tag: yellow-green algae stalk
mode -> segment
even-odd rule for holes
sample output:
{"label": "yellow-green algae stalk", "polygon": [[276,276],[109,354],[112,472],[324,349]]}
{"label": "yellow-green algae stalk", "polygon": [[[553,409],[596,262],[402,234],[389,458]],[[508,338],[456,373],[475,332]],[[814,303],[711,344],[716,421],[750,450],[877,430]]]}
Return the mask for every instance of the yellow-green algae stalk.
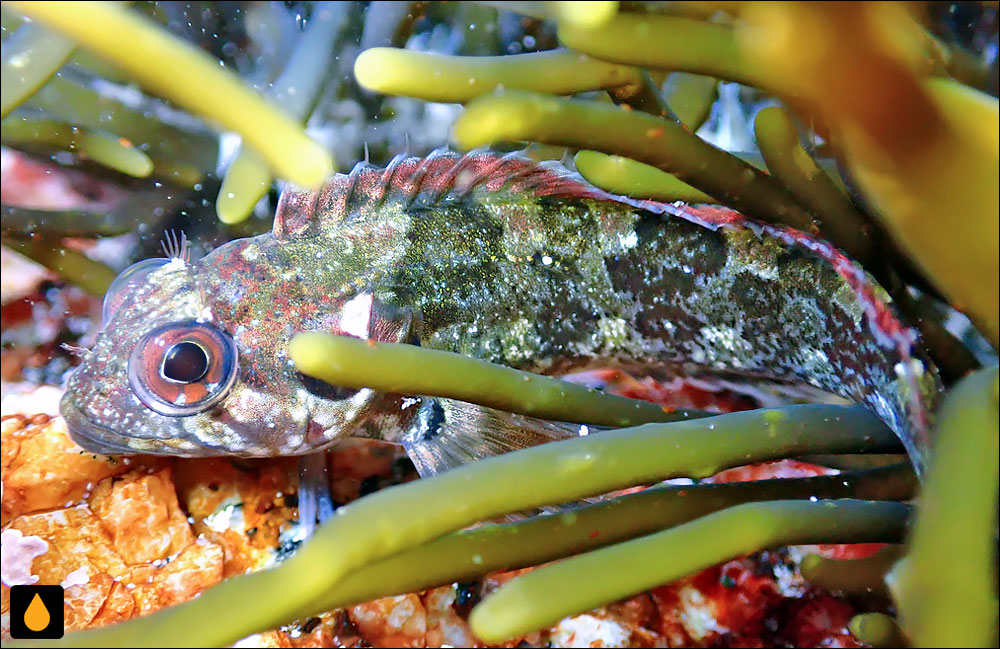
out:
{"label": "yellow-green algae stalk", "polygon": [[[322,87],[332,61],[334,41],[347,17],[348,9],[344,3],[322,2],[315,4],[307,27],[298,42],[282,73],[264,94],[300,123],[305,121]],[[255,205],[270,187],[272,179],[267,162],[255,149],[241,146],[226,172],[216,203],[217,216],[223,223],[231,225],[245,220]]]}
{"label": "yellow-green algae stalk", "polygon": [[[734,156],[705,142],[678,123],[635,111],[624,111],[616,107],[589,101],[563,99],[547,95],[510,90],[498,96],[485,96],[472,101],[453,126],[453,139],[461,149],[470,149],[498,142],[529,140],[584,149],[593,149],[634,159],[675,175],[683,181],[747,214],[762,221],[783,223],[807,232],[815,232],[813,219],[787,192],[778,182]],[[850,242],[842,242],[845,249],[852,247]]]}
{"label": "yellow-green algae stalk", "polygon": [[565,49],[518,55],[473,57],[455,56],[382,47],[364,50],[357,58],[354,69],[359,84],[375,92],[413,97],[427,101],[464,103],[500,88],[529,90],[564,95],[596,90],[639,86],[642,82],[641,72],[637,68],[599,61],[582,54]]}
{"label": "yellow-green algae stalk", "polygon": [[162,187],[148,187],[134,193],[111,208],[98,211],[80,210],[39,210],[4,204],[0,209],[0,228],[4,235],[22,239],[29,239],[40,236],[50,241],[55,241],[63,237],[87,237],[113,236],[147,229],[157,220],[156,207],[170,189]]}
{"label": "yellow-green algae stalk", "polygon": [[50,238],[77,237],[113,236],[135,231],[137,223],[132,214],[125,218],[121,209],[110,211],[62,210],[39,210],[3,204],[0,208],[0,229],[4,234],[22,238],[42,234]]}
{"label": "yellow-green algae stalk", "polygon": [[146,177],[153,171],[153,163],[149,157],[126,139],[106,133],[92,131],[86,128],[72,126],[65,123],[14,114],[0,123],[0,137],[5,144],[35,145],[40,144],[50,145],[76,153],[82,160],[90,159],[109,168],[134,177]]}
{"label": "yellow-green algae stalk", "polygon": [[609,601],[622,598],[693,573],[731,558],[762,549],[786,545],[821,543],[897,542],[903,538],[911,507],[903,503],[841,499],[809,501],[777,501],[737,505],[665,531],[591,552],[540,568],[514,579],[486,598],[470,613],[469,624],[476,636],[488,642],[500,642],[556,623],[566,616],[584,612]]}
{"label": "yellow-green algae stalk", "polygon": [[671,72],[663,85],[663,91],[667,103],[680,122],[695,133],[710,116],[712,106],[718,97],[718,80],[712,77],[684,72]]}
{"label": "yellow-green algae stalk", "polygon": [[995,570],[997,503],[1000,469],[998,370],[996,366],[973,373],[958,383],[946,397],[939,412],[936,430],[936,443],[927,474],[907,558],[890,575],[889,584],[897,602],[903,627],[916,647],[939,647],[946,646],[987,647],[996,645],[998,628]]}
{"label": "yellow-green algae stalk", "polygon": [[67,249],[56,243],[38,238],[27,240],[10,237],[3,237],[3,244],[51,270],[64,279],[82,288],[91,295],[103,296],[118,273],[109,267],[74,250]]}
{"label": "yellow-green algae stalk", "polygon": [[[593,25],[560,21],[558,34],[560,42],[573,49],[606,61],[658,69],[695,73],[756,87],[779,94],[792,88],[776,67],[756,65],[752,57],[747,56],[746,25],[737,20],[724,23],[689,16],[639,13],[619,13],[609,20]],[[980,85],[986,78],[985,66],[972,64],[960,51],[953,51],[917,23],[908,12],[897,8],[887,22],[896,30],[889,38],[906,42],[914,49],[913,68],[917,73],[945,75],[950,73],[964,81]],[[781,32],[770,39],[781,47],[794,44],[816,45],[787,20]],[[720,6],[721,11],[747,14],[750,3],[729,3],[730,7]],[[774,6],[769,11],[776,20],[789,13],[785,3],[768,3]],[[675,7],[674,12],[698,11],[697,7]],[[839,51],[844,49],[842,42],[834,41],[832,45]],[[715,12],[710,3],[705,3],[707,15]],[[849,66],[841,64],[841,68],[851,70]],[[851,43],[860,40],[856,34]],[[675,3],[693,5],[699,3]]]}
{"label": "yellow-green algae stalk", "polygon": [[17,30],[3,45],[0,66],[0,118],[5,117],[47,81],[67,60],[75,48],[74,42],[39,25],[28,23],[20,26]]}
{"label": "yellow-green algae stalk", "polygon": [[[183,645],[188,646],[227,645],[247,635],[285,623],[322,598],[351,572],[479,521],[506,514],[680,476],[705,477],[732,466],[807,453],[879,452],[899,447],[894,434],[862,407],[804,405],[720,415],[711,419],[648,425],[616,430],[543,445],[471,463],[433,477],[376,492],[343,507],[298,552],[274,569],[226,580],[193,600],[104,629],[82,631],[60,642],[41,645],[82,647]],[[853,505],[836,509],[847,514],[840,529],[871,530],[867,506]],[[806,516],[794,516],[801,524],[816,531],[815,540],[844,539]],[[896,518],[896,503],[879,503],[880,525],[891,526]],[[750,510],[739,519],[756,528],[768,527],[767,509],[762,519]],[[736,534],[751,544],[747,551],[765,546],[751,543],[762,539]]]}
{"label": "yellow-green algae stalk", "polygon": [[[37,2],[13,0],[9,3],[33,19],[74,39],[80,46],[89,48],[125,70],[142,85],[182,106],[215,122],[224,128],[236,131],[267,160],[278,176],[307,187],[316,187],[332,173],[333,161],[326,149],[311,140],[293,120],[264,100],[240,79],[220,66],[210,56],[156,26],[136,13],[109,3],[79,1],[65,2]],[[169,67],[150,64],[155,61],[170,61]]]}
{"label": "yellow-green algae stalk", "polygon": [[647,71],[641,71],[642,82],[637,86],[625,86],[609,90],[608,93],[615,103],[623,108],[641,111],[662,118],[666,118],[679,123],[679,120],[664,100],[657,86]]}
{"label": "yellow-green algae stalk", "polygon": [[645,67],[695,73],[763,88],[767,88],[767,72],[746,62],[731,26],[684,17],[663,15],[620,13],[610,20],[596,27],[565,22],[559,23],[559,41],[571,48],[602,60]]}
{"label": "yellow-green algae stalk", "polygon": [[903,546],[886,546],[870,557],[846,560],[829,558],[816,554],[811,554],[804,557],[800,565],[801,575],[813,585],[828,590],[838,591],[852,595],[875,594],[888,597],[889,593],[884,578],[891,568],[903,555]]}
{"label": "yellow-green algae stalk", "polygon": [[791,194],[819,220],[819,228],[834,241],[853,241],[856,247],[848,252],[859,260],[871,260],[873,248],[870,225],[854,206],[846,194],[838,188],[805,149],[800,144],[797,130],[790,116],[781,107],[771,106],[758,111],[754,123],[756,140],[770,173],[782,181]]}
{"label": "yellow-green algae stalk", "polygon": [[712,414],[700,411],[667,409],[652,403],[608,394],[560,379],[517,370],[455,353],[399,343],[371,342],[351,337],[317,332],[308,332],[296,335],[289,345],[288,353],[299,371],[334,385],[353,389],[369,388],[388,393],[421,394],[453,398],[519,414],[549,419],[596,425],[623,426],[706,417]]}
{"label": "yellow-green algae stalk", "polygon": [[739,34],[747,60],[781,80],[781,94],[818,106],[852,175],[886,228],[956,308],[966,312],[996,348],[1000,345],[1000,238],[997,215],[1000,210],[1000,104],[997,99],[948,79],[929,78],[922,71],[926,58],[925,41],[913,37],[913,18],[900,3],[743,3]]}
{"label": "yellow-green algae stalk", "polygon": [[691,203],[718,203],[719,201],[680,180],[675,176],[649,165],[619,156],[608,155],[594,151],[580,151],[574,157],[574,163],[579,173],[592,184],[607,191],[628,196],[667,202],[680,201]]}
{"label": "yellow-green algae stalk", "polygon": [[598,27],[614,17],[618,11],[619,4],[618,0],[598,0],[585,2],[558,0],[547,0],[539,1],[517,0],[510,1],[504,0],[476,0],[476,4],[481,4],[541,19],[550,18],[556,20],[587,27]]}
{"label": "yellow-green algae stalk", "polygon": [[216,139],[204,133],[194,133],[160,121],[91,88],[57,74],[26,102],[25,108],[40,109],[48,118],[95,131],[105,131],[125,139],[148,155],[153,162],[155,175],[176,185],[189,187],[202,179],[205,174],[214,169],[217,156]]}
{"label": "yellow-green algae stalk", "polygon": [[883,500],[904,500],[915,496],[917,479],[908,465],[901,464],[892,467],[830,476],[682,486],[660,486],[600,503],[572,509],[557,515],[538,516],[517,523],[483,526],[453,534],[401,553],[352,573],[302,615],[338,608],[386,595],[414,592],[456,581],[468,581],[498,570],[512,570],[540,564],[595,549],[690,521],[706,514],[746,502],[818,498],[857,498]]}
{"label": "yellow-green algae stalk", "polygon": [[875,648],[887,647],[902,647],[909,646],[894,619],[888,615],[876,612],[874,613],[863,613],[855,616],[849,621],[848,628],[853,636],[862,642]]}

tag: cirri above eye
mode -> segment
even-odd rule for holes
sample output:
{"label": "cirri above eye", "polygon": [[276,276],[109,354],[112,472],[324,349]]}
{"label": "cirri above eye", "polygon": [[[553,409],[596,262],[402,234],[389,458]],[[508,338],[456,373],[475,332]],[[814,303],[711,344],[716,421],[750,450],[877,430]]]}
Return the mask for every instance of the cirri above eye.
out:
{"label": "cirri above eye", "polygon": [[111,318],[129,294],[139,285],[144,283],[149,274],[170,261],[166,258],[153,258],[140,261],[131,265],[118,275],[107,290],[102,307],[102,320],[106,324]]}
{"label": "cirri above eye", "polygon": [[157,413],[167,416],[189,416],[209,409],[223,400],[236,380],[238,369],[236,346],[231,337],[211,324],[191,320],[171,323],[156,328],[142,337],[133,349],[129,358],[128,375],[131,388],[142,403]]}

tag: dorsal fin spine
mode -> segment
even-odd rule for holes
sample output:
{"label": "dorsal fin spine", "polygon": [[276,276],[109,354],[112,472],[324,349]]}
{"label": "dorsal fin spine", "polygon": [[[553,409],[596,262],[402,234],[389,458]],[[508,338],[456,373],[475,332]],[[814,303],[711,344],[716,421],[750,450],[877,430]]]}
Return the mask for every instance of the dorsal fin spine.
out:
{"label": "dorsal fin spine", "polygon": [[343,216],[347,215],[347,211],[354,201],[354,196],[358,181],[364,171],[368,169],[373,169],[375,168],[366,161],[356,164],[348,174],[348,182],[346,188],[346,194],[343,201],[345,209]]}
{"label": "dorsal fin spine", "polygon": [[376,207],[380,207],[383,205],[390,188],[395,171],[407,157],[405,154],[396,154],[390,161],[381,175],[375,199]]}
{"label": "dorsal fin spine", "polygon": [[426,156],[421,159],[411,175],[411,182],[406,186],[410,189],[407,194],[408,198],[407,205],[411,205],[419,195],[425,177],[431,167],[432,163],[448,152],[447,148],[438,148],[433,150]]}
{"label": "dorsal fin spine", "polygon": [[[464,198],[486,179],[499,172],[502,167],[510,160],[512,156],[516,156],[519,152],[512,152],[502,156],[498,156],[484,168],[480,170],[462,187],[456,187],[456,197],[460,199]],[[473,150],[480,154],[483,150]],[[473,151],[468,152],[472,155]]]}
{"label": "dorsal fin spine", "polygon": [[474,158],[482,150],[472,150],[458,158],[436,184],[434,197],[432,203],[440,202],[444,196],[456,189],[455,182],[462,170],[473,162]]}

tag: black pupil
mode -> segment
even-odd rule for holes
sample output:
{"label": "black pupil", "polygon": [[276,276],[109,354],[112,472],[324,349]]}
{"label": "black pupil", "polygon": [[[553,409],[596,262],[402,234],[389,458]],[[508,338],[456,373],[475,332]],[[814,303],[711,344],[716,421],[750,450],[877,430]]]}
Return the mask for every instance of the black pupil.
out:
{"label": "black pupil", "polygon": [[185,341],[176,344],[168,350],[163,362],[162,373],[165,378],[182,383],[191,383],[199,380],[206,374],[208,367],[208,358],[204,349],[196,343]]}

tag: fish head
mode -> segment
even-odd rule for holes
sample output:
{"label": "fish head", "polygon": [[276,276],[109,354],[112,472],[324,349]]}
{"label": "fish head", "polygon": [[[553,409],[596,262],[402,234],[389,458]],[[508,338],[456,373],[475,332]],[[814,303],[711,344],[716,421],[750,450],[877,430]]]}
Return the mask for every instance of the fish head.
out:
{"label": "fish head", "polygon": [[211,253],[226,270],[176,259],[143,260],[124,272],[113,284],[105,300],[105,323],[92,348],[70,376],[60,406],[73,440],[87,451],[105,454],[138,453],[195,457],[219,455],[262,457],[303,454],[322,449],[372,423],[387,409],[380,406],[388,397],[368,389],[348,390],[299,374],[286,354],[288,343],[298,331],[318,329],[342,334],[390,339],[401,331],[388,326],[370,292],[327,294],[312,300],[296,300],[289,296],[302,283],[274,281],[266,264],[237,263],[254,241],[239,239]]}

